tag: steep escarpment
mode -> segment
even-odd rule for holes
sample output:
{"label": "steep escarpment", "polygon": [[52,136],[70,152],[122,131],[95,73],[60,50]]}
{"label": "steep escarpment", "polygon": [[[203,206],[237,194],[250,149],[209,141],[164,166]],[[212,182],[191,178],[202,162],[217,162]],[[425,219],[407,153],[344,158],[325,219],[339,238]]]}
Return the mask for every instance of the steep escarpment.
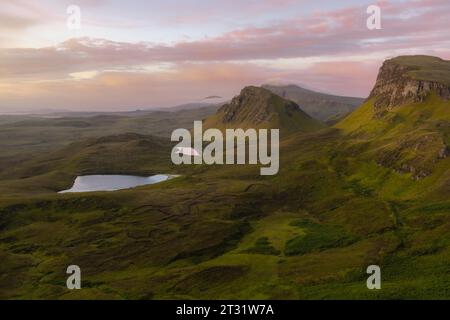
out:
{"label": "steep escarpment", "polygon": [[367,150],[367,157],[376,161],[378,165],[392,169],[401,174],[410,174],[413,179],[418,180],[433,175],[439,165],[448,160],[450,140],[450,61],[446,61],[439,58],[426,56],[404,56],[388,60],[382,65],[375,85],[367,101],[349,116],[335,126],[351,137],[368,141],[370,146]]}
{"label": "steep escarpment", "polygon": [[430,93],[434,93],[444,100],[450,100],[450,61],[443,60],[439,58],[427,56],[403,56],[385,61],[381,68],[375,85],[368,99],[374,99],[374,105],[377,116],[381,116],[383,112],[407,103],[412,103],[423,102]]}

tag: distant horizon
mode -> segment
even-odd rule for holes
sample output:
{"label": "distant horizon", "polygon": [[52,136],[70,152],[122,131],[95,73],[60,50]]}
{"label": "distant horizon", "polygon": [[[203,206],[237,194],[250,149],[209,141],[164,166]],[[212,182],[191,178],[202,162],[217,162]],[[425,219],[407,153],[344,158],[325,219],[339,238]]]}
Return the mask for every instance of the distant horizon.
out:
{"label": "distant horizon", "polygon": [[[112,112],[164,108],[195,102],[202,97],[219,96],[229,100],[245,86],[272,83],[293,83],[310,90],[334,95],[363,98],[368,96],[376,78],[378,70],[384,60],[395,56],[423,54],[450,60],[450,2],[445,0],[348,0],[344,1],[250,0],[244,2],[236,0],[187,0],[180,3],[173,0],[158,1],[78,0],[43,0],[38,3],[30,0],[13,0],[0,6],[0,114],[43,109],[62,109],[71,111]],[[381,29],[370,30],[366,24],[368,18],[367,7],[375,4],[381,9]],[[79,24],[72,28],[74,3],[80,11]]]}
{"label": "distant horizon", "polygon": [[[165,109],[169,110],[174,108],[196,104],[205,106],[216,105],[229,102],[233,97],[237,96],[242,88],[235,94],[228,98],[222,98],[223,101],[215,102],[205,98],[198,100],[175,105],[171,105],[163,107],[154,106],[118,107],[111,109],[96,110],[94,109],[84,109],[52,108],[36,108],[8,111],[4,111],[0,109],[0,115],[44,115],[54,113],[119,113],[123,112],[123,113],[139,111],[162,111]],[[261,87],[266,85],[275,86],[295,86],[300,88],[327,95],[331,95],[352,98],[366,99],[368,97],[356,96],[343,96],[338,94],[327,92],[323,92],[307,86],[293,83],[280,84],[272,83],[263,83],[257,87]]]}

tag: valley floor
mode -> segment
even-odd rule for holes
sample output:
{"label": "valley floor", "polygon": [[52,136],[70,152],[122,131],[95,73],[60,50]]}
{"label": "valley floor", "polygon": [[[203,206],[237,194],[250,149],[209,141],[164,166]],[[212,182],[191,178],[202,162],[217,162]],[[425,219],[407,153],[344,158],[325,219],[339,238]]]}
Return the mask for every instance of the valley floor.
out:
{"label": "valley floor", "polygon": [[[357,140],[342,142],[339,130],[326,129],[315,133],[292,135],[282,143],[280,173],[273,177],[260,177],[256,166],[233,166],[211,167],[202,165],[191,168],[174,167],[161,155],[150,154],[149,158],[135,159],[139,165],[137,171],[145,174],[157,170],[183,176],[160,184],[110,193],[57,194],[52,191],[67,185],[74,175],[82,171],[84,165],[104,165],[115,168],[108,157],[98,159],[95,152],[83,151],[86,157],[36,177],[16,179],[12,177],[0,181],[0,189],[4,190],[0,204],[0,298],[7,299],[338,299],[450,299],[450,202],[445,188],[426,192],[447,174],[448,160],[436,169],[437,174],[415,182],[410,175],[397,173],[365,158],[357,148],[364,148]],[[82,271],[82,290],[67,290],[65,269],[70,265],[79,265]],[[381,265],[382,290],[368,290],[366,286],[366,267],[373,264]],[[146,139],[133,137],[140,140],[130,145],[115,141],[123,149],[139,147]],[[58,161],[56,157],[26,165],[34,168]],[[37,182],[42,186],[28,195],[20,194],[20,188],[28,189]],[[122,166],[123,173],[139,173]],[[109,142],[102,145],[102,150],[109,150]]]}

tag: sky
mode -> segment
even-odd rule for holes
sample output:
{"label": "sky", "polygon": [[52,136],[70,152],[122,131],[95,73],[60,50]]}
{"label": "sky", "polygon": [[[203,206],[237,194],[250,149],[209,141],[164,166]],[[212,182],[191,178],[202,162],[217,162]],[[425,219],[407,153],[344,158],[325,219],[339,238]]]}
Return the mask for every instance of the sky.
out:
{"label": "sky", "polygon": [[[0,113],[50,109],[84,111],[112,111],[167,107],[204,100],[207,96],[219,96],[225,99],[231,98],[247,85],[278,84],[295,84],[319,91],[341,95],[366,97],[372,88],[379,68],[385,59],[400,55],[425,54],[450,59],[450,0],[320,0],[131,0],[10,0],[0,2]],[[381,10],[381,30],[369,30],[366,22],[370,15],[366,12],[369,5],[378,5]],[[72,16],[67,10],[73,4],[80,9],[80,29],[74,29],[67,26]]]}

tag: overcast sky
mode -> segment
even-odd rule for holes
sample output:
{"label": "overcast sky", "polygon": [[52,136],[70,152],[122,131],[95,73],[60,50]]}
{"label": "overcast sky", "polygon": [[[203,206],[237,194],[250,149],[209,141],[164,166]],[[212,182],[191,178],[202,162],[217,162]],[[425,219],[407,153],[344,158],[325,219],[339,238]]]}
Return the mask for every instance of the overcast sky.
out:
{"label": "overcast sky", "polygon": [[[329,93],[366,97],[375,80],[378,69],[384,59],[402,54],[428,54],[450,59],[450,0],[373,1],[357,0],[340,1],[314,0],[167,0],[160,1],[85,0],[11,0],[0,3],[0,113],[34,109],[121,110],[169,106],[197,101],[208,96],[233,97],[243,86],[270,83],[293,83]],[[372,3],[381,7],[382,30],[369,30],[366,26],[367,8]],[[81,8],[81,29],[72,30],[67,27],[67,7],[73,3]]]}

